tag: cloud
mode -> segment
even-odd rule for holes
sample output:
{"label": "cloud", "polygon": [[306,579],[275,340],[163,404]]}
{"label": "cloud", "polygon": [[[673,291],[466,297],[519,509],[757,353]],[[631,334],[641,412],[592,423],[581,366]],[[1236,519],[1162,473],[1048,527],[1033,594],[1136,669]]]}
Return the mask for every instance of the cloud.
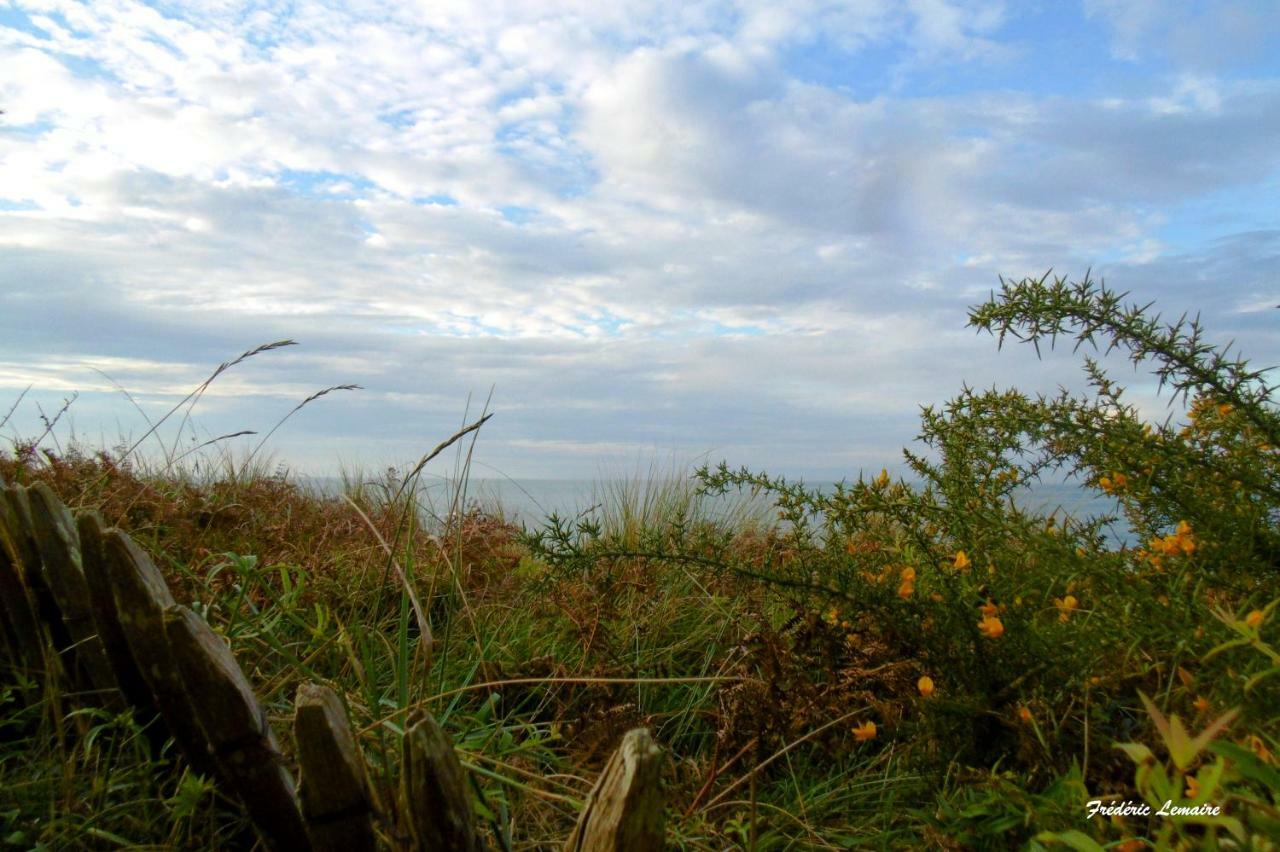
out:
{"label": "cloud", "polygon": [[[492,462],[524,475],[593,474],[600,454],[719,451],[740,461],[827,477],[861,464],[878,468],[915,435],[916,403],[941,401],[963,384],[1076,382],[1071,365],[1005,357],[964,329],[965,306],[984,298],[998,276],[1095,269],[1178,312],[1202,305],[1225,337],[1240,333],[1265,354],[1276,350],[1256,307],[1273,298],[1274,212],[1266,199],[1280,172],[1280,81],[1264,69],[1242,76],[1206,62],[1089,89],[1060,81],[1048,92],[1019,77],[1021,6],[975,2],[633,3],[209,4],[157,8],[120,0],[50,0],[16,6],[15,23],[0,30],[0,105],[0,395],[31,385],[46,408],[75,387],[83,424],[137,418],[95,368],[130,388],[148,411],[162,411],[218,363],[256,344],[288,337],[304,342],[223,380],[200,411],[210,433],[265,427],[311,391],[345,381],[365,385],[365,392],[319,402],[280,433],[282,455],[317,469],[354,441],[374,464],[408,456],[456,427],[464,399],[494,393],[500,415],[485,435]],[[1136,7],[1093,4],[1087,10],[1124,44],[1149,47],[1156,25]],[[887,84],[877,93],[796,73],[795,57],[805,55]],[[1241,209],[1210,229],[1202,209],[1240,199]]]}

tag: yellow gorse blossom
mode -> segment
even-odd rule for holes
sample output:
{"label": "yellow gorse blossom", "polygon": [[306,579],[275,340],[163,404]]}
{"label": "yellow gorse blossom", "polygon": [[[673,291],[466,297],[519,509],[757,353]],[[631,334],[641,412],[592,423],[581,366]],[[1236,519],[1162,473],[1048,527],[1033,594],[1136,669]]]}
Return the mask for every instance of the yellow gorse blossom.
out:
{"label": "yellow gorse blossom", "polygon": [[1184,520],[1179,522],[1175,532],[1165,536],[1153,537],[1148,543],[1149,552],[1146,558],[1159,567],[1161,556],[1167,556],[1190,555],[1196,551],[1197,547],[1190,525]]}
{"label": "yellow gorse blossom", "polygon": [[956,569],[962,571],[966,570],[972,565],[971,561],[964,550],[960,550],[955,555],[953,564]]}
{"label": "yellow gorse blossom", "polygon": [[1078,599],[1073,595],[1068,594],[1064,598],[1055,598],[1054,603],[1059,612],[1059,621],[1064,623],[1068,621],[1071,613],[1078,608]]}
{"label": "yellow gorse blossom", "polygon": [[872,721],[868,720],[853,728],[853,733],[856,740],[860,742],[864,742],[873,739],[877,736],[877,725]]}
{"label": "yellow gorse blossom", "polygon": [[920,677],[917,683],[918,690],[921,696],[927,698],[931,697],[935,691],[935,686],[933,681],[929,676],[925,675]]}
{"label": "yellow gorse blossom", "polygon": [[882,469],[881,473],[873,480],[873,487],[878,489],[886,487],[890,481],[887,469]]}
{"label": "yellow gorse blossom", "polygon": [[1117,472],[1112,472],[1110,476],[1104,476],[1099,479],[1098,485],[1105,493],[1115,493],[1121,491],[1128,485],[1129,479],[1125,474]]}
{"label": "yellow gorse blossom", "polygon": [[1256,629],[1261,625],[1265,617],[1264,613],[1260,610],[1254,609],[1244,619],[1245,624],[1251,628]]}
{"label": "yellow gorse blossom", "polygon": [[999,618],[994,616],[985,616],[982,621],[978,623],[979,630],[986,636],[993,639],[998,638],[1003,634],[1004,630],[1003,624]]}

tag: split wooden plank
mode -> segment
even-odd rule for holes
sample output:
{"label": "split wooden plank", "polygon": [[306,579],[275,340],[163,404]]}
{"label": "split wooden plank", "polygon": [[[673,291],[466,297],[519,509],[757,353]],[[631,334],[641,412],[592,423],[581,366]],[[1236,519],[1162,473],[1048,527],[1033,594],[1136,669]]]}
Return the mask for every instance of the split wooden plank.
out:
{"label": "split wooden plank", "polygon": [[332,688],[305,682],[299,687],[295,702],[294,732],[301,777],[300,796],[304,820],[315,852],[363,852],[377,847],[372,818],[373,808],[370,799],[363,756],[353,736],[348,718],[340,698]]}
{"label": "split wooden plank", "polygon": [[32,528],[31,512],[26,490],[16,485],[10,485],[0,490],[0,499],[4,504],[4,511],[0,513],[0,521],[5,525],[8,539],[16,552],[20,577],[28,592],[36,617],[42,626],[53,652],[45,655],[46,670],[49,680],[64,681],[73,669],[72,639],[62,620],[60,611],[45,581],[41,559]]}
{"label": "split wooden plank", "polygon": [[404,737],[401,773],[401,802],[416,849],[426,852],[474,852],[482,847],[476,834],[466,775],[448,736],[430,714],[420,710],[410,713]]}
{"label": "split wooden plank", "polygon": [[268,848],[282,850],[306,850],[311,848],[301,815],[295,785],[283,762],[277,741],[260,703],[226,643],[196,614],[180,604],[168,607],[164,619],[166,636],[196,710],[197,717],[226,780],[240,800]]}
{"label": "split wooden plank", "polygon": [[11,511],[9,501],[0,496],[0,603],[11,663],[27,677],[40,682],[47,676],[46,646],[47,636],[37,616],[34,600],[23,576],[24,570],[21,551],[11,532],[11,527],[16,527],[16,522],[10,523]]}
{"label": "split wooden plank", "polygon": [[620,746],[611,757],[596,784],[565,847],[566,852],[654,852],[663,848],[664,828],[664,804],[661,789],[663,753],[646,729],[634,729],[625,735]]}
{"label": "split wooden plank", "polygon": [[176,603],[167,585],[149,556],[126,533],[112,529],[104,532],[102,543],[103,560],[121,628],[134,661],[148,687],[154,705],[180,750],[195,771],[212,778],[218,775],[217,767],[196,717],[193,703],[185,688],[182,676],[172,656],[164,624],[164,611]]}
{"label": "split wooden plank", "polygon": [[80,543],[81,564],[85,580],[89,590],[93,618],[117,685],[128,704],[134,709],[136,717],[143,726],[151,726],[156,720],[158,713],[153,696],[131,650],[118,613],[106,564],[104,532],[100,518],[94,512],[81,512],[77,518],[77,530]]}
{"label": "split wooden plank", "polygon": [[71,649],[83,684],[93,695],[95,702],[107,706],[124,707],[123,701],[95,621],[89,588],[82,567],[79,538],[75,522],[70,512],[46,483],[36,483],[27,490],[31,521],[46,583],[61,614],[61,618],[73,644]]}

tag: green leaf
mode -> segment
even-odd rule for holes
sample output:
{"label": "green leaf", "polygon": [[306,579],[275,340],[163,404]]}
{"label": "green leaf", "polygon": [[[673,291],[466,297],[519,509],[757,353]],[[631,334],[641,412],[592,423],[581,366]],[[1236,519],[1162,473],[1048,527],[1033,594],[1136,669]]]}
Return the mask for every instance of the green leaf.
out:
{"label": "green leaf", "polygon": [[1217,741],[1210,744],[1209,750],[1234,762],[1236,771],[1242,776],[1265,786],[1274,793],[1280,793],[1280,773],[1258,759],[1253,752],[1236,744],[1224,741]]}
{"label": "green leaf", "polygon": [[1104,852],[1104,847],[1079,830],[1069,830],[1061,832],[1043,832],[1035,836],[1036,841],[1045,842],[1056,841],[1080,852]]}

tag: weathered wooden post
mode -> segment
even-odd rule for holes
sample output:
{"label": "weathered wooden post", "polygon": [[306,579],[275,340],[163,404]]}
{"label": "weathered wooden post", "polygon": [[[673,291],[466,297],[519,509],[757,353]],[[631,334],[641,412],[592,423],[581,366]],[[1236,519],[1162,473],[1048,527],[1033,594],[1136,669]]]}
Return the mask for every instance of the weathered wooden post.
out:
{"label": "weathered wooden post", "polygon": [[102,553],[118,619],[132,657],[170,734],[194,770],[209,777],[216,777],[217,770],[205,738],[196,719],[194,706],[184,687],[182,677],[172,656],[164,624],[164,611],[175,603],[167,584],[149,557],[122,531],[111,529],[103,534]]}
{"label": "weathered wooden post", "polygon": [[311,849],[301,815],[294,781],[285,767],[277,741],[260,703],[226,643],[197,615],[181,604],[168,607],[164,618],[165,632],[202,727],[225,779],[244,806],[265,844],[272,849],[294,851]]}
{"label": "weathered wooden post", "polygon": [[46,640],[45,632],[37,617],[34,600],[24,580],[21,550],[11,531],[17,524],[11,522],[11,510],[9,502],[0,495],[0,608],[3,612],[2,620],[12,664],[28,677],[39,681],[47,677]]}
{"label": "weathered wooden post", "polygon": [[663,848],[664,832],[664,805],[661,787],[663,753],[646,729],[635,729],[627,733],[603,770],[565,847],[566,852],[654,852]]}
{"label": "weathered wooden post", "polygon": [[363,756],[353,736],[347,716],[339,696],[330,688],[305,682],[299,687],[295,702],[294,732],[301,777],[299,788],[304,821],[315,852],[372,852],[377,846],[372,819],[373,809],[370,799]]}
{"label": "weathered wooden post", "polygon": [[134,658],[118,614],[106,563],[104,535],[101,522],[95,512],[81,512],[77,518],[77,530],[80,543],[81,565],[88,590],[93,619],[119,689],[142,725],[153,725],[158,714],[153,696]]}
{"label": "weathered wooden post", "polygon": [[0,499],[6,504],[0,518],[6,526],[9,540],[16,550],[21,578],[31,596],[36,616],[46,630],[54,653],[46,658],[50,666],[50,679],[61,679],[69,670],[72,640],[61,618],[61,614],[44,579],[40,555],[33,535],[30,508],[26,492],[23,488],[11,485],[0,490]]}
{"label": "weathered wooden post", "polygon": [[70,513],[46,483],[37,483],[26,490],[36,546],[39,552],[44,578],[72,643],[71,650],[83,686],[90,691],[95,702],[108,706],[123,707],[123,700],[118,690],[113,671],[98,633],[88,586],[82,569],[79,539],[75,522]]}
{"label": "weathered wooden post", "polygon": [[482,848],[476,833],[465,773],[447,735],[432,716],[418,709],[409,715],[404,736],[401,775],[402,806],[415,847],[423,852],[475,852]]}

